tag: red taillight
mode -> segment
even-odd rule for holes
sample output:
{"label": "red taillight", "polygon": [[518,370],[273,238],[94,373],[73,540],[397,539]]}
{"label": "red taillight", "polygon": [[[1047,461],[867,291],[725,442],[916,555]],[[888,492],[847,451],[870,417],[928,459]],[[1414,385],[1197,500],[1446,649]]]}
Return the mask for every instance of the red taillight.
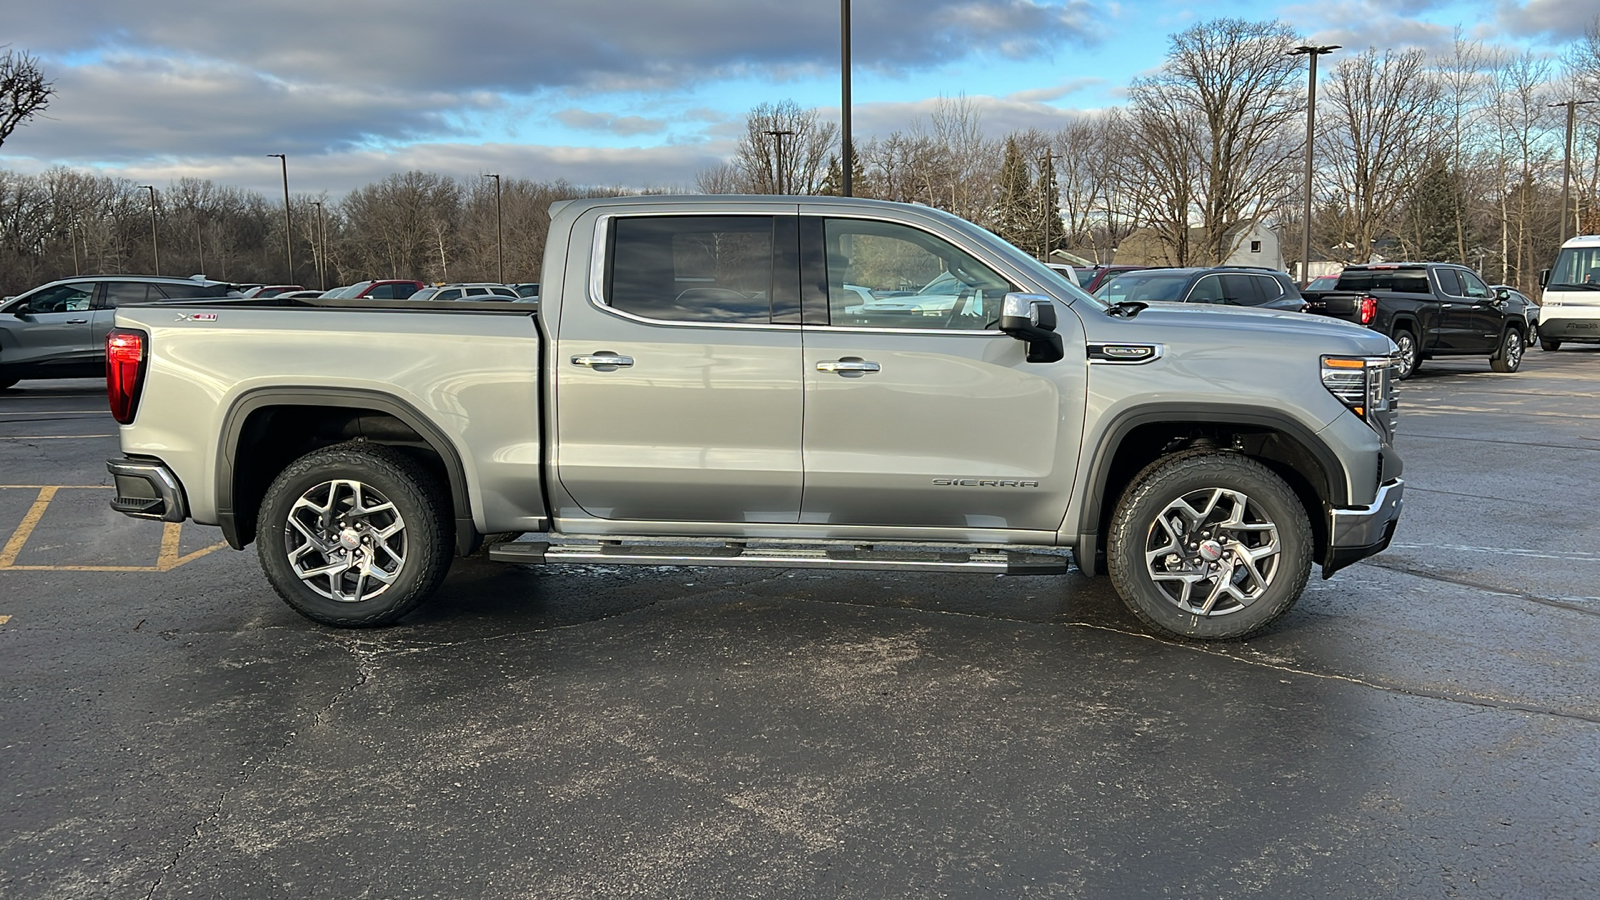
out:
{"label": "red taillight", "polygon": [[1364,296],[1360,302],[1360,324],[1365,325],[1370,325],[1375,318],[1377,301],[1375,297],[1371,296]]}
{"label": "red taillight", "polygon": [[112,329],[106,337],[106,371],[108,400],[113,417],[118,423],[126,425],[132,422],[136,411],[145,356],[146,335],[139,331]]}

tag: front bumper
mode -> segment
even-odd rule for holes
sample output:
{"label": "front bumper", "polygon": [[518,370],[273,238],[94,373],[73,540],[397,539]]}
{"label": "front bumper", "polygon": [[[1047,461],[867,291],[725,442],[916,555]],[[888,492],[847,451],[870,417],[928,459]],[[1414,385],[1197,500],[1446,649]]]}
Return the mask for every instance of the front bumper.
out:
{"label": "front bumper", "polygon": [[1553,339],[1577,342],[1600,342],[1600,318],[1565,318],[1554,316],[1549,317],[1541,316],[1541,320],[1537,325],[1539,336],[1544,339]]}
{"label": "front bumper", "polygon": [[1345,566],[1376,554],[1386,549],[1392,539],[1403,505],[1404,480],[1398,478],[1380,486],[1375,502],[1365,509],[1336,509],[1332,511],[1329,535],[1329,546],[1322,568],[1323,579],[1327,579]]}
{"label": "front bumper", "polygon": [[116,495],[111,502],[112,509],[132,517],[171,522],[182,522],[188,517],[188,511],[183,488],[175,475],[162,463],[156,460],[143,460],[124,457],[107,461],[107,468],[115,481]]}

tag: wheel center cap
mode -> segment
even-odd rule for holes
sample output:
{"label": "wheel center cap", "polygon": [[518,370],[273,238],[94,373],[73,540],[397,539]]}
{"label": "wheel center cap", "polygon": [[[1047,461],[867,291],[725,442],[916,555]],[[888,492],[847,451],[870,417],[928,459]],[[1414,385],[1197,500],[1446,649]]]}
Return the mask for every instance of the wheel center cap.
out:
{"label": "wheel center cap", "polygon": [[1214,562],[1220,559],[1224,553],[1222,545],[1217,540],[1205,540],[1199,546],[1198,551],[1200,556],[1205,560],[1209,562]]}
{"label": "wheel center cap", "polygon": [[359,532],[352,528],[346,528],[341,531],[338,540],[339,546],[349,550],[353,550],[360,546],[361,541]]}

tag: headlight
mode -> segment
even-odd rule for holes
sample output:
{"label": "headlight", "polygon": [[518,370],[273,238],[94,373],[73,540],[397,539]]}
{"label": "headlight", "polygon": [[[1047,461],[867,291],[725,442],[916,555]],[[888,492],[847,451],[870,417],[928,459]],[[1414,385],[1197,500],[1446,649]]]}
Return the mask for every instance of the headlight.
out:
{"label": "headlight", "polygon": [[1321,361],[1321,379],[1326,388],[1357,415],[1380,432],[1387,433],[1390,427],[1389,414],[1394,408],[1393,387],[1391,375],[1391,357],[1358,357],[1322,356]]}

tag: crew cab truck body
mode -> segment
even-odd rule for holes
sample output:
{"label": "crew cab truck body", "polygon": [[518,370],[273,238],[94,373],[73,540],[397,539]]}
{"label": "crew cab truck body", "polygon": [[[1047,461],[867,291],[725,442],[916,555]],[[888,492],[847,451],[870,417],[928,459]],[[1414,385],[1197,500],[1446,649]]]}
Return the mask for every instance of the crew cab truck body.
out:
{"label": "crew cab truck body", "polygon": [[1461,265],[1433,263],[1390,263],[1346,266],[1332,291],[1304,292],[1305,311],[1357,323],[1389,336],[1396,344],[1395,378],[1408,379],[1426,359],[1450,355],[1488,355],[1493,371],[1508,373],[1517,371],[1529,338],[1526,318],[1519,309],[1508,308],[1506,292],[1491,290],[1476,273]]}
{"label": "crew cab truck body", "polygon": [[[990,232],[928,207],[835,198],[637,197],[563,202],[553,207],[538,310],[507,304],[264,300],[119,311],[107,379],[125,456],[110,461],[120,510],[140,517],[217,524],[236,549],[254,542],[270,583],[301,614],[331,625],[381,625],[405,615],[439,583],[451,559],[496,534],[490,558],[521,563],[687,564],[1046,574],[1065,572],[1067,548],[1086,574],[1110,574],[1129,608],[1151,627],[1194,638],[1237,638],[1264,630],[1297,600],[1314,561],[1325,574],[1385,548],[1398,520],[1402,495],[1386,337],[1339,321],[1221,308],[1105,307]],[[952,297],[917,313],[877,308],[862,297],[896,297],[936,283]]]}
{"label": "crew cab truck body", "polygon": [[1543,292],[1540,302],[1539,333],[1541,348],[1548,351],[1558,350],[1563,343],[1600,343],[1600,235],[1577,236],[1563,244],[1553,268],[1540,273]]}

